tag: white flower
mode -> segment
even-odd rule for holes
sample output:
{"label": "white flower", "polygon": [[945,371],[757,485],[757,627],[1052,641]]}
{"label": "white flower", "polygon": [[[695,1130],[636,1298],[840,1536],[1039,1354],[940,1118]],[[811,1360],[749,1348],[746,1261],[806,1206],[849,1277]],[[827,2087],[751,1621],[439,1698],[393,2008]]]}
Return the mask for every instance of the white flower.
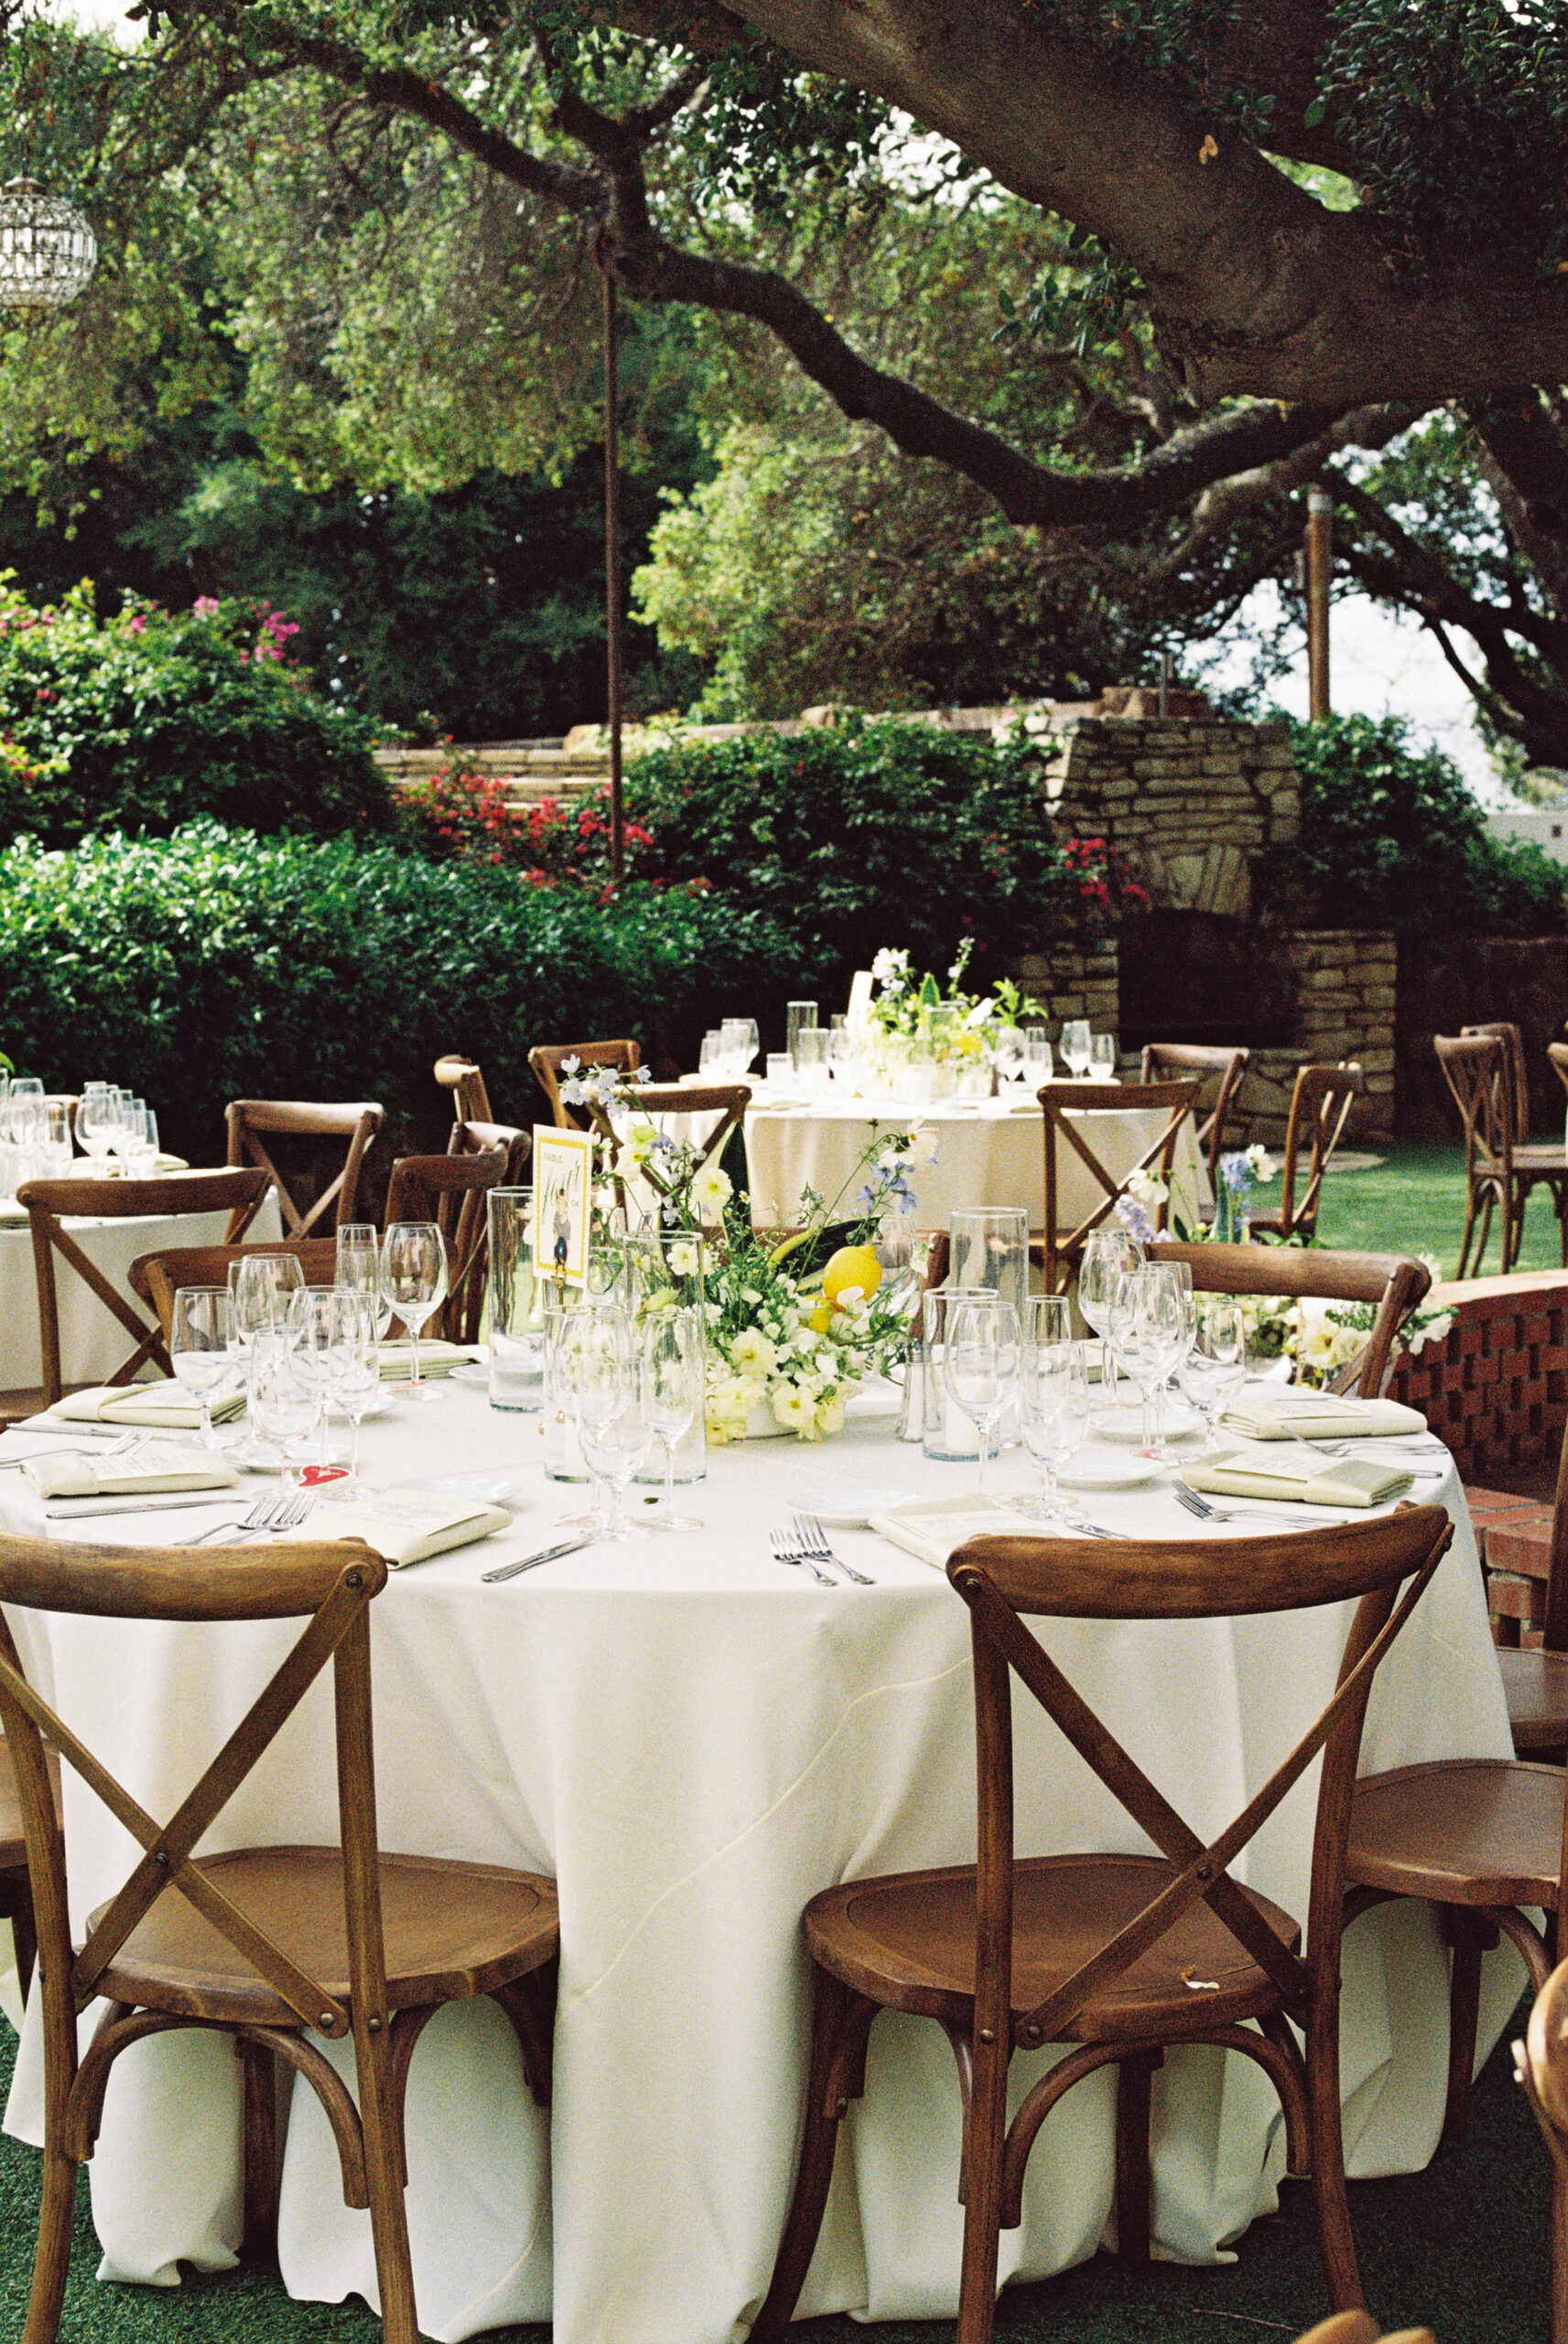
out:
{"label": "white flower", "polygon": [[845,1401],[841,1394],[836,1393],[817,1405],[816,1422],[817,1434],[821,1436],[831,1435],[842,1429],[846,1415]]}
{"label": "white flower", "polygon": [[758,1327],[743,1328],[730,1344],[730,1358],[738,1371],[749,1371],[765,1379],[773,1373],[777,1363],[777,1351],[774,1344]]}
{"label": "white flower", "polygon": [[1249,1174],[1260,1183],[1266,1184],[1275,1177],[1280,1167],[1260,1143],[1254,1143],[1245,1150],[1245,1159]]}
{"label": "white flower", "polygon": [[719,1211],[732,1195],[732,1185],[728,1176],[718,1167],[710,1165],[698,1171],[691,1181],[690,1194],[694,1205],[713,1211]]}
{"label": "white flower", "polygon": [[773,1408],[775,1418],[782,1427],[795,1431],[802,1438],[816,1438],[816,1409],[814,1400],[795,1382],[787,1382],[779,1385],[773,1394]]}
{"label": "white flower", "polygon": [[644,1119],[631,1123],[623,1137],[623,1148],[634,1167],[642,1167],[653,1153],[658,1135],[655,1126]]}
{"label": "white flower", "polygon": [[977,1029],[989,1022],[995,1009],[995,998],[988,996],[977,1003],[963,1020],[964,1028],[968,1030]]}
{"label": "white flower", "polygon": [[[667,1247],[665,1258],[668,1269],[672,1275],[686,1277],[696,1275],[698,1268],[698,1247],[692,1241],[679,1241]],[[709,1317],[715,1318],[720,1315],[718,1305],[709,1305]]]}
{"label": "white flower", "polygon": [[907,982],[909,955],[906,950],[883,948],[873,958],[871,973],[875,983],[884,993],[893,996],[903,991]]}
{"label": "white flower", "polygon": [[1127,1177],[1126,1189],[1136,1200],[1147,1206],[1157,1204],[1165,1199],[1168,1194],[1167,1184],[1144,1171],[1135,1171]]}

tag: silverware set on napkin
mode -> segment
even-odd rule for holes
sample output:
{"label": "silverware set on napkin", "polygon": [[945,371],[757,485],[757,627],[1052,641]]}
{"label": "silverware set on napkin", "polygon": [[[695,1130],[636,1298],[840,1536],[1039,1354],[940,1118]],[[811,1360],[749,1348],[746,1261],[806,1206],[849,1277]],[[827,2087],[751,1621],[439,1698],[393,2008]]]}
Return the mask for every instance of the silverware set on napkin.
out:
{"label": "silverware set on napkin", "polygon": [[838,1587],[843,1584],[822,1568],[824,1563],[833,1564],[848,1579],[865,1587],[878,1583],[838,1556],[830,1545],[816,1517],[796,1513],[791,1532],[775,1531],[769,1534],[776,1560],[784,1565],[804,1566],[825,1587]]}

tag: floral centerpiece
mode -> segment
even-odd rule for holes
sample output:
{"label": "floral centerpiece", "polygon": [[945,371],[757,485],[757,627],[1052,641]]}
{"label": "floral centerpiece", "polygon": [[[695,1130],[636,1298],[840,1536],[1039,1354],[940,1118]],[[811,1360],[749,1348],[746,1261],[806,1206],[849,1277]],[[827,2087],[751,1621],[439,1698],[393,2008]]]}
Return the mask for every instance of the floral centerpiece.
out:
{"label": "floral centerpiece", "polygon": [[785,1230],[754,1230],[748,1198],[734,1191],[729,1176],[688,1144],[675,1141],[637,1111],[636,1089],[614,1070],[566,1068],[561,1097],[588,1108],[598,1138],[602,1181],[596,1209],[608,1233],[612,1218],[641,1225],[656,1264],[644,1297],[652,1307],[665,1299],[701,1307],[705,1319],[708,1436],[719,1443],[762,1433],[792,1433],[810,1442],[841,1429],[849,1399],[867,1375],[900,1363],[915,1294],[911,1277],[886,1275],[886,1227],[915,1205],[907,1173],[935,1152],[928,1137],[914,1130],[884,1130],[869,1143],[842,1188],[831,1200],[806,1189],[800,1225]]}
{"label": "floral centerpiece", "polygon": [[882,1082],[895,1082],[900,1069],[919,1057],[964,1087],[989,1088],[996,1047],[1026,1016],[1043,1021],[1047,1014],[1043,1004],[1022,994],[1011,979],[1001,979],[989,994],[975,995],[962,982],[973,949],[971,937],[961,941],[944,992],[933,973],[914,974],[907,950],[885,948],[874,956],[871,972],[876,988],[867,1012],[871,1060]]}
{"label": "floral centerpiece", "polygon": [[[1375,1312],[1370,1304],[1249,1295],[1238,1297],[1249,1357],[1253,1362],[1285,1361],[1293,1382],[1310,1388],[1325,1388],[1358,1358],[1374,1329]],[[1163,1204],[1169,1232],[1181,1243],[1246,1241],[1255,1182],[1266,1185],[1277,1177],[1279,1167],[1260,1144],[1221,1156],[1214,1217],[1203,1220],[1179,1174],[1167,1184],[1147,1174],[1134,1174],[1115,1210],[1138,1242],[1147,1245],[1156,1235],[1151,1214]],[[1453,1308],[1422,1305],[1411,1316],[1399,1335],[1400,1347],[1412,1355],[1447,1333],[1454,1318]],[[1444,1274],[1434,1254],[1418,1255],[1435,1284]]]}

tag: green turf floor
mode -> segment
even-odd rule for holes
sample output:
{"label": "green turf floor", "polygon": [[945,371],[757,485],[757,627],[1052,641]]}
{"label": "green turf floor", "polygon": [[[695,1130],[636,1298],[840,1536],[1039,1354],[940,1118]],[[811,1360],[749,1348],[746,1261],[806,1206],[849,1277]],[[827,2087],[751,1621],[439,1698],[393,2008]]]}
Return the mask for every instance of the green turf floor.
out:
{"label": "green turf floor", "polygon": [[[1418,1145],[1400,1143],[1366,1150],[1383,1158],[1377,1169],[1342,1171],[1333,1167],[1325,1184],[1318,1227],[1319,1241],[1327,1245],[1438,1255],[1446,1277],[1454,1275],[1464,1225],[1465,1187],[1463,1155],[1458,1144]],[[1559,1233],[1546,1190],[1537,1190],[1526,1212],[1523,1247],[1518,1267],[1525,1271],[1561,1267]],[[1482,1270],[1485,1275],[1501,1271],[1496,1217]],[[1264,1202],[1278,1201],[1278,1184],[1258,1192]]]}
{"label": "green turf floor", "polygon": [[[1522,2007],[1477,2084],[1466,2143],[1442,2150],[1425,2174],[1351,2187],[1351,2210],[1368,2301],[1385,2328],[1426,2323],[1444,2344],[1548,2344],[1547,2157],[1509,2067],[1508,2045],[1525,2020]],[[1226,2337],[1292,2338],[1327,2311],[1306,2191],[1288,2184],[1280,2215],[1254,2224],[1240,2242],[1236,2264],[1193,2271],[1162,2264],[1132,2278],[1105,2255],[1050,2281],[1007,2290],[998,2312],[998,2333],[1014,2344],[1222,2344]],[[176,2291],[100,2284],[93,2276],[97,2253],[82,2208],[61,2331],[62,2344],[373,2344],[381,2328],[362,2304],[329,2306],[288,2303],[273,2270],[192,2278]],[[0,2139],[0,2335],[20,2333],[38,2202],[36,2152]],[[861,2326],[844,2317],[798,2324],[799,2344],[946,2344],[955,2331],[946,2321]],[[491,2344],[549,2344],[545,2328],[492,2330]],[[9,2043],[0,2056],[0,2094],[9,2088]]]}

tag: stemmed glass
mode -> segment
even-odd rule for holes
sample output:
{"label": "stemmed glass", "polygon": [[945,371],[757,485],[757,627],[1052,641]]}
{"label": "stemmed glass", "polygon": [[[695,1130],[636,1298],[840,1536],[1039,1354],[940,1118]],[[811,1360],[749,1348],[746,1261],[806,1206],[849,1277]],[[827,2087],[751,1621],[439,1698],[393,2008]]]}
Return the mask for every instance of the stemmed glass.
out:
{"label": "stemmed glass", "polygon": [[289,1331],[295,1350],[296,1373],[317,1400],[318,1473],[324,1476],[330,1469],[329,1403],[336,1374],[335,1352],[352,1339],[354,1326],[353,1308],[357,1297],[334,1288],[308,1287],[293,1295],[289,1308]]}
{"label": "stemmed glass", "polygon": [[[1080,1266],[1076,1293],[1078,1312],[1102,1343],[1108,1339],[1111,1297],[1117,1277],[1135,1271],[1142,1264],[1143,1254],[1135,1238],[1118,1223],[1108,1221],[1090,1232]],[[1113,1399],[1115,1394],[1108,1391],[1104,1397]]]}
{"label": "stemmed glass", "polygon": [[1118,1057],[1116,1036],[1111,1033],[1091,1034],[1089,1058],[1095,1079],[1100,1081],[1108,1081],[1115,1079]]}
{"label": "stemmed glass", "polygon": [[1061,1297],[1032,1297],[1029,1333],[1024,1351],[1021,1412],[1025,1443],[1044,1483],[1039,1498],[1024,1502],[1023,1510],[1044,1520],[1067,1520],[1057,1486],[1058,1470],[1083,1443],[1088,1425],[1088,1384],[1083,1345],[1072,1339],[1065,1298]]}
{"label": "stemmed glass", "polygon": [[111,1133],[116,1120],[115,1104],[105,1084],[89,1084],[79,1101],[76,1117],[77,1134],[89,1158],[91,1177],[103,1178],[111,1144]]}
{"label": "stemmed glass", "polygon": [[362,1423],[380,1388],[377,1324],[378,1300],[374,1293],[339,1287],[333,1297],[340,1318],[340,1338],[330,1352],[330,1397],[341,1407],[352,1426],[347,1479],[352,1483],[360,1480],[360,1435]]}
{"label": "stemmed glass", "polygon": [[[257,1373],[262,1344],[284,1334],[290,1297],[305,1282],[298,1256],[284,1253],[243,1254],[228,1266],[228,1293],[231,1308],[231,1341],[239,1353],[247,1393],[247,1408],[253,1425],[260,1425],[256,1405]],[[264,1445],[249,1438],[235,1454],[236,1462],[268,1465],[276,1461]]]}
{"label": "stemmed glass", "polygon": [[300,1484],[305,1468],[303,1462],[295,1463],[289,1453],[293,1445],[307,1438],[317,1418],[319,1393],[299,1371],[298,1357],[288,1331],[271,1331],[256,1336],[252,1341],[247,1403],[256,1427],[276,1453],[276,1459],[263,1450],[257,1461],[278,1462],[284,1473]]}
{"label": "stemmed glass", "polygon": [[1023,1069],[1026,1081],[1035,1089],[1052,1080],[1054,1072],[1054,1056],[1044,1026],[1032,1025],[1023,1028]]}
{"label": "stemmed glass", "polygon": [[621,1494],[647,1456],[654,1435],[645,1404],[643,1370],[629,1319],[620,1310],[601,1309],[577,1314],[587,1319],[573,1351],[578,1429],[584,1460],[598,1488],[605,1494],[598,1536],[604,1541],[622,1543],[648,1536],[646,1529],[625,1519]]}
{"label": "stemmed glass", "polygon": [[393,1314],[382,1299],[380,1274],[380,1242],[376,1229],[372,1223],[345,1223],[336,1231],[334,1285],[338,1289],[360,1293],[371,1297],[378,1338],[384,1334]]}
{"label": "stemmed glass", "polygon": [[1195,1309],[1194,1339],[1178,1373],[1183,1394],[1205,1419],[1206,1450],[1215,1444],[1219,1418],[1245,1384],[1247,1371],[1245,1323],[1240,1301],[1233,1296],[1204,1296]]}
{"label": "stemmed glass", "polygon": [[648,1526],[658,1531],[688,1531],[701,1528],[700,1521],[676,1514],[674,1496],[674,1454],[676,1443],[688,1431],[704,1402],[705,1364],[701,1318],[694,1309],[671,1308],[651,1312],[643,1329],[643,1362],[645,1411],[653,1434],[664,1449],[665,1485],[662,1507],[651,1517]]}
{"label": "stemmed glass", "polygon": [[440,1306],[448,1293],[448,1264],[445,1244],[439,1228],[433,1222],[407,1221],[390,1224],[383,1237],[380,1262],[380,1289],[383,1299],[409,1329],[411,1367],[408,1397],[416,1402],[447,1397],[420,1376],[419,1331]]}
{"label": "stemmed glass", "polygon": [[988,1470],[993,1433],[1017,1393],[1022,1340],[1018,1312],[1012,1302],[988,1289],[951,1289],[947,1304],[943,1377],[951,1404],[976,1424],[979,1438],[979,1479],[980,1498],[989,1496]]}
{"label": "stemmed glass", "polygon": [[211,1417],[211,1399],[232,1373],[230,1351],[231,1311],[226,1289],[182,1286],[175,1293],[168,1350],[176,1381],[197,1400],[200,1412],[200,1444],[210,1449],[220,1446]]}
{"label": "stemmed glass", "polygon": [[1087,1020],[1076,1020],[1064,1023],[1061,1039],[1061,1052],[1073,1076],[1080,1080],[1086,1075],[1091,1061],[1091,1032]]}
{"label": "stemmed glass", "polygon": [[1108,1334],[1118,1362],[1137,1386],[1141,1403],[1141,1452],[1151,1459],[1157,1456],[1153,1427],[1152,1399],[1156,1384],[1171,1372],[1181,1357],[1188,1336],[1182,1290],[1170,1264],[1152,1264],[1117,1277],[1112,1292]]}

